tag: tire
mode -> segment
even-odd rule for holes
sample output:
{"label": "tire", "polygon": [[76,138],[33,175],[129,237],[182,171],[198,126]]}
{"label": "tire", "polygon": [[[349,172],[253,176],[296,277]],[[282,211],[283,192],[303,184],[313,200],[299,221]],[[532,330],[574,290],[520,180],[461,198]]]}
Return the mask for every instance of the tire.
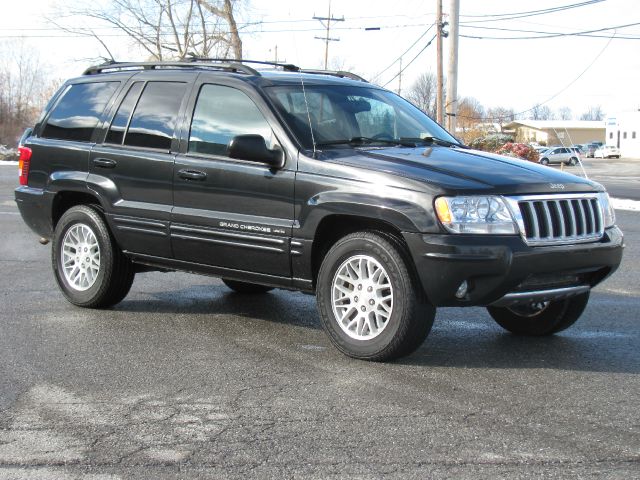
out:
{"label": "tire", "polygon": [[[70,208],[63,214],[55,228],[52,245],[52,265],[57,283],[67,300],[75,305],[90,308],[103,308],[118,304],[128,293],[134,280],[135,272],[133,264],[121,251],[111,235],[105,222],[97,210],[88,206],[83,205]],[[82,259],[79,248],[85,249],[86,257]]]}
{"label": "tire", "polygon": [[[363,231],[350,234],[337,241],[329,250],[323,260],[317,279],[316,294],[321,323],[330,340],[337,349],[348,356],[359,359],[375,361],[385,361],[407,355],[419,347],[430,332],[435,315],[435,308],[427,302],[422,293],[422,287],[410,267],[408,254],[400,242],[392,236],[376,232]],[[344,323],[339,322],[339,315],[344,319]]]}
{"label": "tire", "polygon": [[517,309],[513,307],[487,307],[488,312],[501,327],[517,335],[530,336],[545,336],[555,334],[568,328],[576,322],[583,312],[589,300],[589,291],[577,296],[561,300],[547,302],[538,306],[542,307],[539,311],[535,311],[537,305],[524,306]]}
{"label": "tire", "polygon": [[263,285],[245,282],[226,279],[223,278],[222,280],[225,285],[229,288],[235,292],[239,293],[248,294],[255,294],[266,293],[274,289]]}
{"label": "tire", "polygon": [[549,164],[549,160],[545,158],[544,158],[540,160],[540,163],[545,166]]}
{"label": "tire", "polygon": [[571,157],[569,161],[569,165],[574,166],[578,163],[578,161],[575,157]]}

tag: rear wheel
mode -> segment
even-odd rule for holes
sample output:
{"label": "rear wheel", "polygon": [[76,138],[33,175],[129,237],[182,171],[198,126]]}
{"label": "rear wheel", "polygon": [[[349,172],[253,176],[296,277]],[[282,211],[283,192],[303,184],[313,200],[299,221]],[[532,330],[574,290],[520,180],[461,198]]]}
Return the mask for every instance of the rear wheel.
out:
{"label": "rear wheel", "polygon": [[93,308],[108,307],[120,302],[130,290],[135,274],[133,264],[121,251],[110,234],[106,224],[98,212],[93,208],[84,205],[72,207],[64,213],[55,228],[52,245],[52,264],[56,280],[65,297],[72,303],[79,306]]}
{"label": "rear wheel", "polygon": [[225,285],[232,290],[238,293],[256,294],[260,293],[264,293],[268,292],[274,288],[252,283],[233,280],[223,278],[222,280]]}
{"label": "rear wheel", "polygon": [[421,345],[431,329],[435,315],[435,308],[426,302],[421,292],[421,286],[410,272],[402,247],[396,239],[377,232],[357,232],[341,238],[327,253],[320,268],[316,289],[318,307],[323,326],[334,346],[346,355],[360,359],[379,361],[389,360],[411,353]]}
{"label": "rear wheel", "polygon": [[542,336],[554,334],[568,328],[576,322],[585,309],[589,299],[589,291],[577,296],[561,300],[542,302],[534,302],[525,305],[508,307],[487,307],[488,312],[497,323],[505,329],[517,335],[532,336]]}
{"label": "rear wheel", "polygon": [[577,158],[573,157],[569,160],[569,163],[571,166],[575,166],[576,165],[578,161]]}
{"label": "rear wheel", "polygon": [[543,165],[547,165],[549,164],[549,160],[546,158],[544,158],[540,160],[540,163]]}

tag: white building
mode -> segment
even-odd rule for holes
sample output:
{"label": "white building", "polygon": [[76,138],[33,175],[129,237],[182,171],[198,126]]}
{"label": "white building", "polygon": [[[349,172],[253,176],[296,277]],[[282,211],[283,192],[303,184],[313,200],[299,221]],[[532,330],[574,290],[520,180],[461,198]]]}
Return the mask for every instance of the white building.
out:
{"label": "white building", "polygon": [[606,144],[619,147],[622,157],[640,158],[640,111],[626,112],[620,113],[614,117],[607,118],[606,125]]}

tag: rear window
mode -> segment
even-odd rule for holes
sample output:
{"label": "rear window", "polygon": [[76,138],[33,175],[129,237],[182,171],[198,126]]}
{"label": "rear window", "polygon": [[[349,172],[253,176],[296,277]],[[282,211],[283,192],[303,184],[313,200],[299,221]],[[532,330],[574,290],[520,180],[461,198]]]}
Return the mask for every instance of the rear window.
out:
{"label": "rear window", "polygon": [[69,86],[49,116],[45,125],[41,137],[84,142],[89,142],[100,117],[106,106],[118,87],[119,82],[96,82],[90,83],[76,84]]}

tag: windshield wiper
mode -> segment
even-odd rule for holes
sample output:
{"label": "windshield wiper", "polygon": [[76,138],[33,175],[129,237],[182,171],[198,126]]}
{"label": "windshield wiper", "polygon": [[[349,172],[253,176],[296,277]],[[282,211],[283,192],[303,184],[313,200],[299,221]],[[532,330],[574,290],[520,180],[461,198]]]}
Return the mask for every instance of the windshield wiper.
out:
{"label": "windshield wiper", "polygon": [[317,143],[318,146],[340,145],[345,144],[345,145],[360,144],[370,144],[379,143],[387,145],[416,147],[415,143],[412,139],[406,140],[404,138],[398,139],[387,139],[359,136],[348,139],[340,139]]}
{"label": "windshield wiper", "polygon": [[448,147],[468,148],[467,146],[457,142],[454,142],[436,137],[430,136],[424,137],[403,137],[399,139],[402,142],[418,144],[435,144]]}

